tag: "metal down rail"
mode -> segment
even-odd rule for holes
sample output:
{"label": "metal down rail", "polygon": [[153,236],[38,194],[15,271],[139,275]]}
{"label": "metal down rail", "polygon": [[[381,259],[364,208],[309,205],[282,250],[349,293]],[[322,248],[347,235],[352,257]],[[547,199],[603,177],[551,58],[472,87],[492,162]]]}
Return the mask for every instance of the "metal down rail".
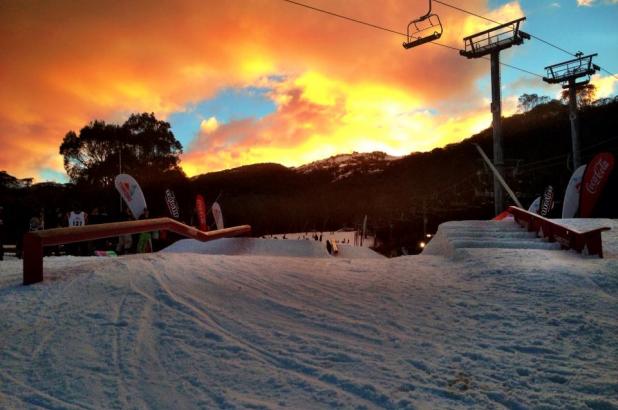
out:
{"label": "metal down rail", "polygon": [[158,218],[152,219],[101,224],[52,229],[26,233],[23,240],[23,284],[28,285],[43,281],[43,247],[113,237],[122,235],[161,230],[167,230],[189,238],[193,238],[202,241],[208,241],[221,238],[245,235],[251,232],[251,225],[243,225],[212,231],[205,232],[181,223],[170,218]]}
{"label": "metal down rail", "polygon": [[591,255],[597,255],[602,258],[603,257],[601,232],[612,229],[608,227],[597,228],[586,232],[582,232],[560,225],[553,221],[536,214],[514,206],[509,206],[507,211],[514,216],[515,221],[529,231],[536,232],[539,237],[544,238],[552,242],[558,242],[563,249],[573,249],[580,253]]}

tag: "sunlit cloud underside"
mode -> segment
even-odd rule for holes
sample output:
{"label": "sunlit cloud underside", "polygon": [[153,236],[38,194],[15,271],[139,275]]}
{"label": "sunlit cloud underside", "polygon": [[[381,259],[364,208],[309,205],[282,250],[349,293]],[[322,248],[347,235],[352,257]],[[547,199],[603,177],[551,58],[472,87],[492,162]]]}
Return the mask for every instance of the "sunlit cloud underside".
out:
{"label": "sunlit cloud underside", "polygon": [[[321,14],[280,1],[255,0],[218,2],[188,1],[154,4],[144,1],[109,3],[103,7],[95,0],[76,3],[68,1],[8,4],[0,15],[3,32],[0,41],[3,51],[0,93],[0,168],[19,177],[59,180],[64,171],[58,149],[64,135],[70,130],[78,131],[94,118],[120,124],[133,112],[154,112],[157,118],[169,121],[177,138],[184,144],[181,166],[189,176],[263,161],[295,166],[335,154],[380,150],[396,156],[427,150],[461,140],[490,125],[488,91],[480,85],[490,71],[486,61],[468,61],[452,50],[430,44],[410,51],[401,47],[403,37]],[[345,2],[312,0],[310,4],[400,30],[404,29],[410,19],[426,10],[425,0],[405,1],[398,0]],[[442,7],[439,14],[447,29],[440,42],[459,46],[463,36],[488,27],[482,20]],[[486,0],[469,0],[465,6],[502,22],[525,14],[518,1],[512,1],[490,11]],[[516,95],[504,95],[504,115],[515,112]],[[604,77],[597,80],[607,95],[615,91],[615,79]]]}

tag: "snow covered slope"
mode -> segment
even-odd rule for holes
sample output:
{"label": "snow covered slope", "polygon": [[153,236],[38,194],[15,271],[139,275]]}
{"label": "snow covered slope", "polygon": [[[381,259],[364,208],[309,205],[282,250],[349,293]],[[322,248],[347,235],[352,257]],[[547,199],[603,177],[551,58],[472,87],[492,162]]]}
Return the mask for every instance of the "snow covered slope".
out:
{"label": "snow covered slope", "polygon": [[[324,242],[309,240],[281,240],[254,238],[224,238],[216,241],[202,242],[191,239],[180,240],[162,251],[166,253],[191,253],[217,255],[242,255],[279,256],[313,258],[326,258],[331,257],[327,251]],[[383,259],[383,256],[365,247],[359,247],[344,245],[339,245],[339,258],[374,258]]]}
{"label": "snow covered slope", "polygon": [[309,164],[303,165],[294,169],[298,172],[306,174],[318,171],[325,171],[332,175],[332,182],[345,179],[355,175],[380,173],[390,166],[392,162],[402,158],[390,156],[384,152],[377,151],[366,153],[353,152],[352,154],[339,154],[326,159],[313,162]]}
{"label": "snow covered slope", "polygon": [[618,259],[581,258],[574,253],[531,249],[500,249],[462,248],[458,259],[426,254],[389,259],[224,255],[170,252],[114,258],[46,257],[46,282],[31,286],[21,287],[21,261],[0,261],[0,408],[288,408],[292,409],[355,408],[482,408],[607,409],[618,408]]}

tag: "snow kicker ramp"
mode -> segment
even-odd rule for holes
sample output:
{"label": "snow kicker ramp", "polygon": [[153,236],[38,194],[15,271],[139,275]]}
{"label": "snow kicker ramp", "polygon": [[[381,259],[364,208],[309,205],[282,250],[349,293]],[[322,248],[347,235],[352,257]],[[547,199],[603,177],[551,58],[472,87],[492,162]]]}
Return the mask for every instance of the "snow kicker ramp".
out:
{"label": "snow kicker ramp", "polygon": [[[452,221],[441,224],[436,234],[427,245],[422,254],[427,255],[440,255],[449,257],[456,256],[459,249],[471,249],[475,248],[498,249],[545,250],[561,250],[560,244],[553,242],[549,242],[537,237],[536,233],[527,231],[514,222],[511,217],[501,221]],[[560,224],[574,229],[589,230],[608,225],[612,230],[602,233],[604,254],[606,258],[618,258],[618,221],[609,219],[566,219],[555,221]]]}
{"label": "snow kicker ramp", "polygon": [[[281,240],[254,238],[224,238],[215,241],[203,242],[191,239],[180,240],[161,251],[167,253],[192,253],[210,255],[240,255],[315,258],[331,258],[327,251],[324,242],[309,240]],[[351,259],[367,259],[378,258],[382,260],[383,256],[367,248],[339,245],[339,257]]]}

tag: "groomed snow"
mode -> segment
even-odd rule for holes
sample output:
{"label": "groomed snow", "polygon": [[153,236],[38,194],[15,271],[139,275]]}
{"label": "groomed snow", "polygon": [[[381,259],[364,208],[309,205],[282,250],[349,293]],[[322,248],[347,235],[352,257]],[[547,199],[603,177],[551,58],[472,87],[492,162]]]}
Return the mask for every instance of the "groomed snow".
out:
{"label": "groomed snow", "polygon": [[46,282],[31,286],[21,287],[21,261],[0,261],[0,408],[411,408],[618,409],[618,259],[582,258],[573,252],[526,249],[460,248],[455,258],[427,254],[389,259],[202,254],[183,251],[109,258],[45,258]]}

